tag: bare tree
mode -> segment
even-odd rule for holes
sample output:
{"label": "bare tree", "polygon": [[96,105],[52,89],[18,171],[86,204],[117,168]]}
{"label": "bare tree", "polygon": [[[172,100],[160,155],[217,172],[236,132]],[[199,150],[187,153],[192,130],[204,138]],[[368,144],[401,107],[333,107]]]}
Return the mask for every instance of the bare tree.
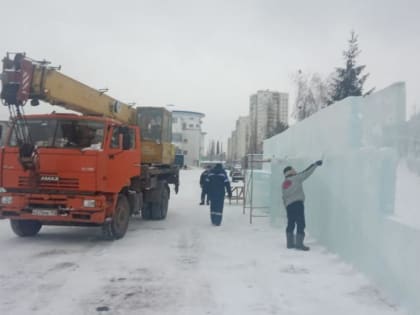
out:
{"label": "bare tree", "polygon": [[294,79],[296,86],[297,93],[293,112],[293,116],[299,121],[304,119],[310,116],[326,106],[330,101],[330,85],[327,80],[324,80],[318,73],[310,74],[304,74],[300,69]]}

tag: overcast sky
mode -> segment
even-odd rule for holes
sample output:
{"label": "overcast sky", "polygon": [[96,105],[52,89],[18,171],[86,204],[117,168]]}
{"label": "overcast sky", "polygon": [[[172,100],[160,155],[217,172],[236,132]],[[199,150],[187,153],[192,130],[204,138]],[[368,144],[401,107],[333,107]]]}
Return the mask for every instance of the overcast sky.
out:
{"label": "overcast sky", "polygon": [[[367,65],[367,71],[372,73],[365,86],[380,89],[396,81],[407,81],[407,111],[412,112],[415,104],[420,112],[419,66],[420,30],[420,5],[417,1],[361,0],[344,1],[336,0],[298,1],[266,0],[247,1],[213,0],[209,1],[191,0],[109,1],[103,0],[41,1],[1,1],[1,27],[0,54],[10,51],[23,51],[35,59],[46,59],[62,67],[62,72],[97,88],[108,87],[110,95],[124,101],[146,106],[163,106],[174,103],[175,108],[205,112],[204,128],[210,138],[226,139],[233,128],[237,117],[248,113],[250,95],[260,89],[271,89],[290,93],[292,107],[293,93],[292,75],[299,69],[305,72],[317,72],[326,76],[343,63],[342,52],[347,46],[350,30],[354,29],[359,35],[359,41],[362,52],[359,62]],[[8,119],[7,108],[0,108],[1,119]],[[28,106],[27,112],[34,111]]]}

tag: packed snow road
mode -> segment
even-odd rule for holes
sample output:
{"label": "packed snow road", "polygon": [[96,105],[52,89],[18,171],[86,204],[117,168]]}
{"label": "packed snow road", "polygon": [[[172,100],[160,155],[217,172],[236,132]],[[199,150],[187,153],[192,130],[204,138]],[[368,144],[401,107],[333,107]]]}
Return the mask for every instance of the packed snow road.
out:
{"label": "packed snow road", "polygon": [[111,242],[101,241],[99,228],[44,227],[39,235],[33,238],[19,238],[13,234],[7,221],[0,221],[0,315],[41,314],[173,314],[228,314],[234,315],[257,314],[335,314],[345,315],[350,314],[403,314],[402,310],[386,299],[379,289],[374,286],[362,275],[309,239],[307,243],[313,248],[309,253],[285,249],[284,232],[270,227],[266,218],[258,218],[251,226],[239,206],[226,206],[222,227],[213,227],[210,222],[208,206],[199,206],[199,192],[198,182],[200,171],[182,171],[182,184],[179,196],[172,196],[170,211],[165,221],[144,221],[135,217],[130,223],[129,231],[123,240]]}

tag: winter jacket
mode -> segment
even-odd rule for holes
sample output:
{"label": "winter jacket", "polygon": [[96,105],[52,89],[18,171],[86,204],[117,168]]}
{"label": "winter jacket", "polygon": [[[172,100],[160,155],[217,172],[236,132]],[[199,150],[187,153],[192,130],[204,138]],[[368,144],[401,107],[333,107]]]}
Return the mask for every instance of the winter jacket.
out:
{"label": "winter jacket", "polygon": [[231,198],[232,193],[231,192],[231,188],[229,180],[226,173],[224,169],[220,168],[221,169],[214,168],[216,169],[211,170],[208,175],[206,180],[206,184],[208,195],[210,198],[210,200],[217,199],[224,199],[225,191]]}
{"label": "winter jacket", "polygon": [[303,181],[307,179],[316,169],[317,165],[315,163],[312,164],[306,169],[298,174],[286,177],[282,185],[283,200],[285,207],[286,207],[293,203],[297,201],[305,201],[305,195],[303,189]]}
{"label": "winter jacket", "polygon": [[201,187],[205,187],[207,177],[208,177],[209,172],[210,171],[206,170],[203,172],[202,173],[200,177],[200,185]]}

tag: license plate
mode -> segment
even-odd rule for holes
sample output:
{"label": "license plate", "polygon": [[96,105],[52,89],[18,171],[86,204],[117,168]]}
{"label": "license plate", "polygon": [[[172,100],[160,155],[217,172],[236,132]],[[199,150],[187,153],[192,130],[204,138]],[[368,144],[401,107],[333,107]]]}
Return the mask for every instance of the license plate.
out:
{"label": "license plate", "polygon": [[33,209],[32,212],[33,215],[42,216],[56,216],[57,214],[57,210],[45,209]]}

